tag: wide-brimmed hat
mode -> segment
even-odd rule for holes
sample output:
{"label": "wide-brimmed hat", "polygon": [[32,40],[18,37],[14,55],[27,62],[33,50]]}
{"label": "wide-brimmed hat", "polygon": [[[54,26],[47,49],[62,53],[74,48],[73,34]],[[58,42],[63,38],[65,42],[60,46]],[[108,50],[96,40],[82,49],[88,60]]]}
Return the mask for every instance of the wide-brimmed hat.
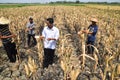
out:
{"label": "wide-brimmed hat", "polygon": [[91,20],[89,21],[96,22],[97,24],[98,20],[95,18],[91,18]]}
{"label": "wide-brimmed hat", "polygon": [[10,22],[10,20],[4,17],[1,17],[0,20],[0,25],[3,25],[11,23]]}

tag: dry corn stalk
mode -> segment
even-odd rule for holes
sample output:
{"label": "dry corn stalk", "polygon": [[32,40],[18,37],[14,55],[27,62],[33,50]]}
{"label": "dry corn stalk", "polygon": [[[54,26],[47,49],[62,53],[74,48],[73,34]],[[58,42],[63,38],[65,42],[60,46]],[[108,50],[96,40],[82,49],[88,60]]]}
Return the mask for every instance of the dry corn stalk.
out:
{"label": "dry corn stalk", "polygon": [[[87,57],[95,61],[97,61],[95,59],[90,56],[86,54],[85,53],[85,35],[81,32],[79,32],[80,40],[81,38],[82,50],[82,54],[81,53],[80,58],[82,56],[82,62],[83,60],[82,65],[83,69],[85,66],[85,62],[86,58],[84,57]],[[88,44],[88,46],[89,46],[89,45]]]}
{"label": "dry corn stalk", "polygon": [[[107,79],[106,78],[107,71],[109,71],[111,67],[113,68],[112,71],[113,69],[112,78],[113,80],[114,78],[114,73],[115,67],[114,67],[111,65],[109,65],[110,61],[111,61],[115,58],[117,54],[113,53],[113,55],[111,56],[107,56],[105,62],[106,66],[105,64],[105,69],[103,75],[103,80]],[[108,52],[112,54],[112,52],[107,48],[106,48]]]}
{"label": "dry corn stalk", "polygon": [[120,75],[120,64],[118,64],[117,69],[117,74]]}
{"label": "dry corn stalk", "polygon": [[36,71],[38,67],[37,66],[34,60],[34,58],[33,60],[30,56],[28,59],[28,63],[24,64],[25,70],[26,71],[26,75],[29,77],[34,74],[35,74]]}
{"label": "dry corn stalk", "polygon": [[38,54],[40,63],[40,67],[42,67],[43,59],[43,47],[42,42],[39,37],[40,36],[35,36],[35,37],[37,41]]}
{"label": "dry corn stalk", "polygon": [[80,73],[80,69],[78,68],[79,69],[75,69],[71,70],[70,74],[71,80],[76,80],[78,76]]}
{"label": "dry corn stalk", "polygon": [[24,64],[25,70],[27,76],[30,76],[30,73],[29,68],[27,64]]}
{"label": "dry corn stalk", "polygon": [[61,49],[62,47],[61,51],[63,52],[61,56],[60,54],[60,61],[61,59],[60,63],[62,70],[63,68],[64,74],[64,80],[70,80],[68,79],[75,80],[76,80],[78,76],[79,72],[80,74],[80,70],[79,66],[74,65],[74,62],[77,61],[78,63],[79,59],[76,58],[78,57],[73,56],[73,50],[72,46],[69,45],[71,44],[67,45],[67,47],[64,45],[68,44],[68,39],[66,38],[70,38],[68,37],[72,35],[70,34],[66,34],[63,39],[62,42],[62,43],[61,47],[62,45]]}
{"label": "dry corn stalk", "polygon": [[[95,71],[97,68],[98,62],[98,58],[99,54],[98,50],[95,46],[91,45],[89,46],[92,46],[94,49],[95,50],[93,55],[96,63],[95,62],[94,69]],[[97,57],[97,55],[98,55],[98,56]]]}

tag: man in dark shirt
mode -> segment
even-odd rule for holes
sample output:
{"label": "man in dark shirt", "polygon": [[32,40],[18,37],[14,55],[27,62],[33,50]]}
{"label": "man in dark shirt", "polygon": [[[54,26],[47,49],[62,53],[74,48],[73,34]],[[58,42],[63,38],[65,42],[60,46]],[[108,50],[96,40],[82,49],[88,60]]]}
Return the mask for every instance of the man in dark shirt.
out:
{"label": "man in dark shirt", "polygon": [[3,17],[1,17],[0,20],[0,38],[2,41],[4,47],[7,53],[8,59],[9,57],[10,62],[16,62],[16,53],[17,55],[16,44],[14,43],[12,43],[12,37],[15,37],[15,35],[10,32],[9,29],[9,25],[10,21],[7,19]]}
{"label": "man in dark shirt", "polygon": [[98,22],[96,18],[92,18],[91,20],[92,24],[91,23],[87,30],[83,30],[82,33],[87,33],[88,34],[87,37],[87,43],[86,41],[87,44],[88,54],[93,54],[94,50],[95,49],[91,46],[89,45],[93,45],[93,47],[96,39],[96,35],[98,30],[98,27],[96,23]]}

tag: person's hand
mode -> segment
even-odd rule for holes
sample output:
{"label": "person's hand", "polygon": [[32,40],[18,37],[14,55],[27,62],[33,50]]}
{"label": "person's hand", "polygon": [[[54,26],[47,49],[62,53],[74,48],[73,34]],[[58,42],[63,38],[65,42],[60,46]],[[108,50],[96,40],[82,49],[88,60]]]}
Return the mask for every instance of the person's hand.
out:
{"label": "person's hand", "polygon": [[84,33],[88,33],[90,31],[86,30],[81,31]]}
{"label": "person's hand", "polygon": [[3,39],[8,37],[6,36],[1,36],[2,39],[3,37]]}
{"label": "person's hand", "polygon": [[12,34],[12,37],[15,38],[17,36],[14,34]]}
{"label": "person's hand", "polygon": [[29,28],[31,30],[34,28]]}
{"label": "person's hand", "polygon": [[76,34],[81,35],[82,33],[82,31],[80,31]]}
{"label": "person's hand", "polygon": [[89,32],[89,30],[86,30],[87,35]]}
{"label": "person's hand", "polygon": [[53,39],[51,38],[46,39],[49,41]]}
{"label": "person's hand", "polygon": [[43,40],[45,38],[42,36],[40,36],[40,39]]}
{"label": "person's hand", "polygon": [[29,30],[28,27],[25,31],[26,32],[30,31]]}

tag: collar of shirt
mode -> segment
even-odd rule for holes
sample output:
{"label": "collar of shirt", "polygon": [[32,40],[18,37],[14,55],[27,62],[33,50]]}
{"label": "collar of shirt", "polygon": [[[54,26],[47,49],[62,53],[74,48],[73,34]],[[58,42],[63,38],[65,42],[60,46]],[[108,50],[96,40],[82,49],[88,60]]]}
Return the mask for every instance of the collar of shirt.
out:
{"label": "collar of shirt", "polygon": [[35,25],[34,21],[33,23],[31,23],[29,22],[28,25]]}
{"label": "collar of shirt", "polygon": [[54,31],[54,26],[50,29],[48,26],[47,29],[50,30]]}
{"label": "collar of shirt", "polygon": [[90,27],[97,27],[97,25],[90,25]]}

